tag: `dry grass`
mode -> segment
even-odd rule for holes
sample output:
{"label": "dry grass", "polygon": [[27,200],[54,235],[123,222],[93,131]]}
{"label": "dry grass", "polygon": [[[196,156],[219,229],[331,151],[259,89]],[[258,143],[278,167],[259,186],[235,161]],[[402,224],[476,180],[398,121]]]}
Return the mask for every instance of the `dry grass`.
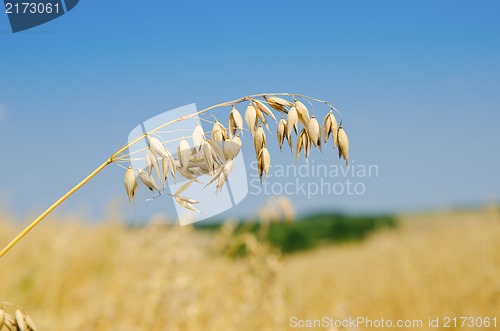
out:
{"label": "dry grass", "polygon": [[284,263],[286,273],[295,276],[288,279],[287,286],[289,303],[286,310],[295,316],[313,317],[343,313],[352,316],[366,316],[372,319],[426,319],[430,316],[496,316],[500,311],[500,218],[497,212],[451,213],[403,217],[403,226],[400,230],[377,234],[362,244],[327,248],[293,257]]}
{"label": "dry grass", "polygon": [[[224,246],[230,227],[224,229],[214,237],[193,231],[190,227],[165,228],[157,226],[133,230],[111,223],[98,226],[85,226],[77,221],[67,220],[47,223],[3,259],[0,277],[0,298],[27,308],[40,330],[287,330],[289,317],[306,318],[360,316],[391,319],[410,319],[449,315],[495,316],[500,310],[500,219],[497,210],[435,214],[403,217],[403,226],[395,231],[376,234],[362,243],[330,247],[281,258],[249,235],[246,240],[251,253],[246,259],[230,260],[216,248]],[[3,221],[0,225],[0,240],[5,243],[16,230]]]}

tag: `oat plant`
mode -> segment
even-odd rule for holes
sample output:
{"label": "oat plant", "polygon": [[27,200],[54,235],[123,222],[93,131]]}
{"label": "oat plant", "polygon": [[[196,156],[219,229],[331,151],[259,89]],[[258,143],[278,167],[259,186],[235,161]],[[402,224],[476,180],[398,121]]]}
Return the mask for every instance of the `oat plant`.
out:
{"label": "oat plant", "polygon": [[[347,166],[349,153],[349,141],[343,128],[341,114],[333,105],[328,102],[300,94],[286,93],[267,93],[247,96],[231,101],[218,104],[164,123],[148,132],[141,134],[121,147],[89,175],[60,198],[29,225],[0,252],[0,258],[15,245],[32,229],[58,206],[110,164],[116,164],[125,169],[124,183],[129,202],[133,203],[139,182],[155,194],[151,199],[157,198],[163,193],[171,195],[175,202],[193,212],[199,212],[195,205],[202,203],[181,194],[191,185],[215,186],[215,193],[219,192],[227,181],[232,169],[234,160],[242,148],[242,135],[249,133],[253,139],[255,155],[258,162],[258,170],[261,182],[268,175],[271,162],[271,156],[268,148],[268,136],[274,136],[270,134],[269,121],[277,123],[276,136],[280,150],[285,143],[298,159],[301,153],[308,159],[312,147],[322,150],[330,139],[333,149],[337,148],[339,158],[344,157]],[[212,125],[212,130],[206,133],[199,122],[188,135],[180,139],[162,140],[160,134],[167,127],[175,123],[198,117],[200,115],[221,108],[230,109],[228,121],[220,121],[212,112],[213,120],[202,119]],[[172,194],[165,192],[165,185],[169,177],[176,179],[179,175],[188,181]],[[145,161],[146,167],[133,169],[131,165],[131,159]],[[146,148],[133,151],[129,148],[141,141],[146,141]],[[167,150],[167,144],[177,143],[177,150]],[[237,108],[241,106],[246,107],[243,116]],[[201,182],[202,176],[208,176],[205,182]],[[316,116],[323,118],[322,126]],[[322,114],[316,111],[321,108]]]}
{"label": "oat plant", "polygon": [[[35,324],[31,318],[25,310],[10,303],[4,302],[0,302],[0,331],[4,330],[15,331],[36,331],[37,329]],[[9,310],[12,310],[12,314],[9,313]]]}

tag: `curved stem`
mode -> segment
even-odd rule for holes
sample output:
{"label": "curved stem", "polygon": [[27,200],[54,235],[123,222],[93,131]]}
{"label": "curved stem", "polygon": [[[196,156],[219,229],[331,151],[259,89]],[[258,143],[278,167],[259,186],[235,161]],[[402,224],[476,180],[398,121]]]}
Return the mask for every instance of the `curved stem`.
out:
{"label": "curved stem", "polygon": [[183,116],[163,124],[147,133],[144,133],[121,147],[108,159],[84,179],[65,194],[39,216],[10,242],[7,246],[0,251],[0,258],[4,255],[26,235],[30,231],[47,216],[57,207],[94,177],[108,165],[116,161],[121,161],[122,155],[128,148],[147,137],[148,134],[153,134],[170,125],[199,115],[216,108],[230,106],[246,101],[250,101],[254,98],[272,95],[277,96],[291,96],[294,98],[296,96],[328,105],[333,109],[340,113],[335,107],[326,101],[299,94],[285,93],[263,93],[261,94],[255,94],[230,101],[214,105],[201,110],[195,113]]}
{"label": "curved stem", "polygon": [[124,145],[112,155],[111,159],[112,161],[130,147],[146,137],[148,134],[152,134],[162,129],[167,126],[196,116],[204,113],[215,108],[222,107],[231,106],[245,101],[249,101],[253,102],[252,99],[258,97],[273,95],[278,96],[296,96],[315,101],[321,103],[323,103],[329,106],[340,114],[340,112],[334,107],[329,102],[304,95],[300,94],[282,93],[261,93],[242,97],[234,100],[214,105],[201,110],[195,113],[186,115],[176,119],[163,124],[147,133],[144,133],[136,138],[130,142]]}
{"label": "curved stem", "polygon": [[48,215],[58,206],[90,180],[107,166],[113,162],[109,159],[101,165],[83,180],[65,194],[45,211],[39,216],[27,227],[20,233],[6,246],[0,252],[0,258],[5,254],[15,245],[30,231]]}

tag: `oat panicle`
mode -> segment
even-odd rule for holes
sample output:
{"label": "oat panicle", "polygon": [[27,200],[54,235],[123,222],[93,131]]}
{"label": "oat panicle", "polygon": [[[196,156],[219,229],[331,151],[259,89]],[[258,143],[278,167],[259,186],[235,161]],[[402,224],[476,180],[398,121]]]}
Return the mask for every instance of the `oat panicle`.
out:
{"label": "oat panicle", "polygon": [[[204,188],[215,184],[215,193],[220,192],[231,176],[235,160],[247,143],[242,137],[247,130],[252,137],[260,180],[267,178],[271,164],[271,155],[268,145],[273,135],[269,129],[268,119],[273,119],[276,123],[277,144],[281,150],[286,139],[297,160],[301,152],[309,159],[312,145],[321,150],[323,138],[325,145],[331,135],[334,147],[338,147],[339,156],[345,159],[347,165],[349,161],[349,141],[342,125],[342,117],[338,118],[340,125],[337,125],[337,118],[333,115],[333,111],[340,112],[329,102],[299,94],[285,93],[267,93],[246,96],[238,99],[218,104],[167,122],[133,139],[116,151],[100,166],[52,205],[10,242],[0,253],[0,258],[52,211],[110,164],[118,164],[125,169],[124,184],[127,197],[132,205],[137,198],[138,183],[157,195],[150,199],[156,199],[165,192],[168,181],[176,182],[179,177],[192,181],[193,185],[200,185]],[[223,122],[228,123],[228,129],[212,113],[213,121],[201,119],[212,124],[211,131],[206,132],[199,121],[188,130],[187,137],[171,141],[162,136],[163,129],[175,123],[194,118],[214,110],[222,111],[225,109],[229,111]],[[171,195],[179,205],[194,212],[200,212],[194,205],[204,203],[193,199],[186,195]],[[327,107],[322,127],[318,121],[315,114],[319,115],[323,107]],[[132,152],[131,147],[144,140],[147,144],[145,148]],[[132,159],[143,161],[145,165],[134,169],[131,165]],[[243,117],[236,108],[239,104],[246,109]],[[175,148],[171,144],[177,144],[177,153],[171,153],[166,147]],[[293,147],[293,135],[297,136],[295,149]],[[274,113],[282,115],[278,122]],[[270,136],[268,139],[264,127]]]}

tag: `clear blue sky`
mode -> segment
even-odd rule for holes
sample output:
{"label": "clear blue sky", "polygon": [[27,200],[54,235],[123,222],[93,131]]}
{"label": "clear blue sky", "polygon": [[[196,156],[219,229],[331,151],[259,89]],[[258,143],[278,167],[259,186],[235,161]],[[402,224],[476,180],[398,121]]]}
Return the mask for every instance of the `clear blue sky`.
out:
{"label": "clear blue sky", "polygon": [[[42,210],[105,159],[126,140],[130,130],[142,121],[166,110],[194,102],[199,108],[253,93],[280,91],[303,93],[329,100],[342,110],[355,164],[377,164],[380,177],[366,180],[366,193],[361,196],[317,196],[312,199],[293,197],[299,212],[334,209],[358,212],[415,210],[500,201],[499,156],[500,91],[500,4],[496,1],[222,1],[157,2],[83,0],[73,11],[45,25],[12,35],[5,13],[0,13],[0,199],[3,206],[24,218]],[[101,216],[111,201],[125,201],[121,168],[111,166],[63,206],[62,211],[86,211],[92,215]],[[138,204],[135,217],[143,217],[163,209],[166,200]],[[267,198],[251,196],[232,212],[238,214],[250,212]],[[332,153],[312,153],[317,162],[341,164]],[[275,163],[294,162],[289,156],[279,156],[272,150]],[[247,156],[251,157],[251,147],[247,146]]]}

